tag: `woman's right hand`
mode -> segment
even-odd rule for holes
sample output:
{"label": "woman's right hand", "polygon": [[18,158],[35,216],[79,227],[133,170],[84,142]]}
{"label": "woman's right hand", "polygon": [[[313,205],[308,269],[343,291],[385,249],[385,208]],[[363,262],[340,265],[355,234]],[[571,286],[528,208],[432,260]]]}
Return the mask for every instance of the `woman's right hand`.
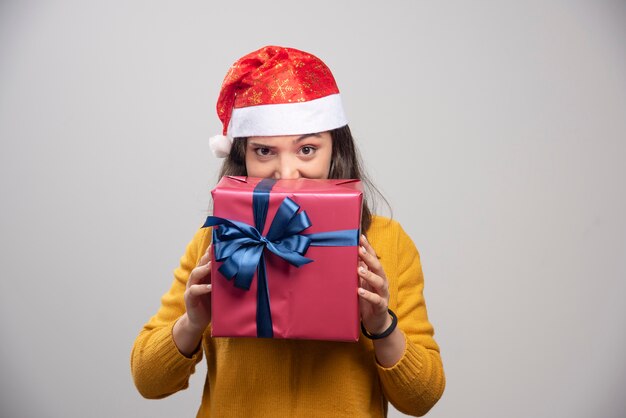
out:
{"label": "woman's right hand", "polygon": [[191,272],[187,282],[184,296],[186,311],[175,324],[172,332],[174,341],[180,352],[187,357],[191,357],[194,352],[198,349],[204,331],[211,321],[211,299],[209,294],[211,291],[211,265],[210,256],[211,246],[209,246],[197,265]]}
{"label": "woman's right hand", "polygon": [[211,299],[208,294],[212,291],[210,282],[211,276],[211,264],[210,257],[211,245],[209,245],[206,252],[201,258],[198,264],[192,271],[189,277],[184,295],[189,327],[203,332],[209,324],[211,320]]}

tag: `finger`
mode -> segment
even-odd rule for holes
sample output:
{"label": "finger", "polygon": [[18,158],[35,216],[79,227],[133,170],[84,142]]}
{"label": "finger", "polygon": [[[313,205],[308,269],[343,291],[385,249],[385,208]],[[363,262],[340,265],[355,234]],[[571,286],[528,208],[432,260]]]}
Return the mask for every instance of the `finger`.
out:
{"label": "finger", "polygon": [[211,257],[211,246],[210,244],[207,248],[207,249],[203,255],[198,263],[198,266],[203,265],[210,261]]}
{"label": "finger", "polygon": [[378,312],[386,312],[387,310],[388,304],[386,299],[382,297],[378,294],[364,289],[359,287],[358,292],[359,297],[363,300],[374,306]]}
{"label": "finger", "polygon": [[360,240],[360,245],[364,247],[367,251],[369,253],[376,257],[376,253],[374,249],[369,242],[365,236],[366,235],[361,235]]}
{"label": "finger", "polygon": [[212,290],[212,286],[211,284],[205,285],[207,284],[200,284],[196,285],[193,285],[188,288],[189,295],[197,297],[198,296],[204,295],[210,293]]}
{"label": "finger", "polygon": [[359,277],[363,279],[367,284],[371,286],[372,290],[382,294],[383,296],[387,296],[388,290],[388,282],[383,278],[373,272],[360,267],[358,270]]}
{"label": "finger", "polygon": [[[361,277],[359,277],[359,287],[362,287],[368,290],[372,290],[368,283]],[[368,270],[368,268],[366,264],[361,260],[359,260],[358,267],[363,269]]]}
{"label": "finger", "polygon": [[200,259],[197,265],[200,266],[206,264],[209,260],[210,262],[210,255],[211,254],[205,253]]}
{"label": "finger", "polygon": [[204,283],[210,283],[211,267],[212,262],[210,261],[203,265],[200,265],[193,269],[189,277],[187,284],[187,288],[197,284]]}
{"label": "finger", "polygon": [[359,278],[359,287],[369,291],[374,291],[374,290],[366,281],[361,278]]}
{"label": "finger", "polygon": [[381,264],[372,247],[367,244],[369,248],[363,245],[359,246],[359,256],[362,261],[367,265],[369,269],[379,272],[382,268]]}

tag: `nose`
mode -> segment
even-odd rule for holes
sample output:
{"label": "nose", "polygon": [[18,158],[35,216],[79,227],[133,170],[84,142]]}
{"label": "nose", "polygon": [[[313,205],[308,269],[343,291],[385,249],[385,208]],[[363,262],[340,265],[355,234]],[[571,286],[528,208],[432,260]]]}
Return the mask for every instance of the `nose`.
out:
{"label": "nose", "polygon": [[276,179],[296,179],[301,177],[297,161],[292,158],[285,157],[279,159],[274,175]]}

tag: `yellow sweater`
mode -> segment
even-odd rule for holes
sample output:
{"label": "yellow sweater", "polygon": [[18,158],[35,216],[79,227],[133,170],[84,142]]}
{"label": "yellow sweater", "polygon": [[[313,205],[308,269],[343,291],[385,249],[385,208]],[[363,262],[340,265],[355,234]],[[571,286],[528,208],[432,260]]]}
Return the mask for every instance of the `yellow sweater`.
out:
{"label": "yellow sweater", "polygon": [[385,270],[390,286],[390,307],[398,316],[398,326],[406,335],[406,350],[399,362],[391,368],[383,368],[376,361],[372,342],[361,335],[358,343],[246,338],[210,338],[210,326],[204,334],[202,348],[189,359],[179,352],[172,339],[172,326],[185,311],[183,295],[188,277],[211,241],[210,228],[200,229],[189,244],[178,268],[171,288],[162,298],[160,309],[143,328],[136,340],[131,355],[131,369],[135,383],[140,393],[146,398],[162,398],[187,387],[189,378],[205,352],[208,373],[197,417],[386,417],[388,400],[400,411],[410,415],[424,415],[438,400],[444,391],[445,379],[438,346],[433,337],[434,330],[428,319],[423,293],[423,277],[418,253],[412,241],[397,222],[381,217],[375,217],[367,235]]}

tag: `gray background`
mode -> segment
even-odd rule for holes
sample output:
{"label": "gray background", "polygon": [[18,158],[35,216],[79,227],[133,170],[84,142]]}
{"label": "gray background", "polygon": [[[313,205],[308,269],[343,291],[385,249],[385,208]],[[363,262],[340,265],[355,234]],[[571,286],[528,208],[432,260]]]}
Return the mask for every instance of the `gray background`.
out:
{"label": "gray background", "polygon": [[0,401],[2,417],[152,417],[195,416],[202,388],[204,365],[192,379],[190,389],[160,401],[143,400],[136,392],[129,371],[129,352],[140,327],[157,309],[187,242],[206,216],[210,188],[215,184],[218,162],[210,156],[207,139],[221,130],[213,107],[224,75],[234,59],[265,44],[283,44],[316,53],[333,69],[344,97],[347,113],[372,177],[391,202],[394,217],[404,225],[422,253],[429,312],[441,349],[449,385],[429,417],[623,417],[625,413],[626,361],[626,221],[626,4],[618,1],[474,1],[316,2],[6,1],[0,2],[0,195],[2,199],[0,309]]}

